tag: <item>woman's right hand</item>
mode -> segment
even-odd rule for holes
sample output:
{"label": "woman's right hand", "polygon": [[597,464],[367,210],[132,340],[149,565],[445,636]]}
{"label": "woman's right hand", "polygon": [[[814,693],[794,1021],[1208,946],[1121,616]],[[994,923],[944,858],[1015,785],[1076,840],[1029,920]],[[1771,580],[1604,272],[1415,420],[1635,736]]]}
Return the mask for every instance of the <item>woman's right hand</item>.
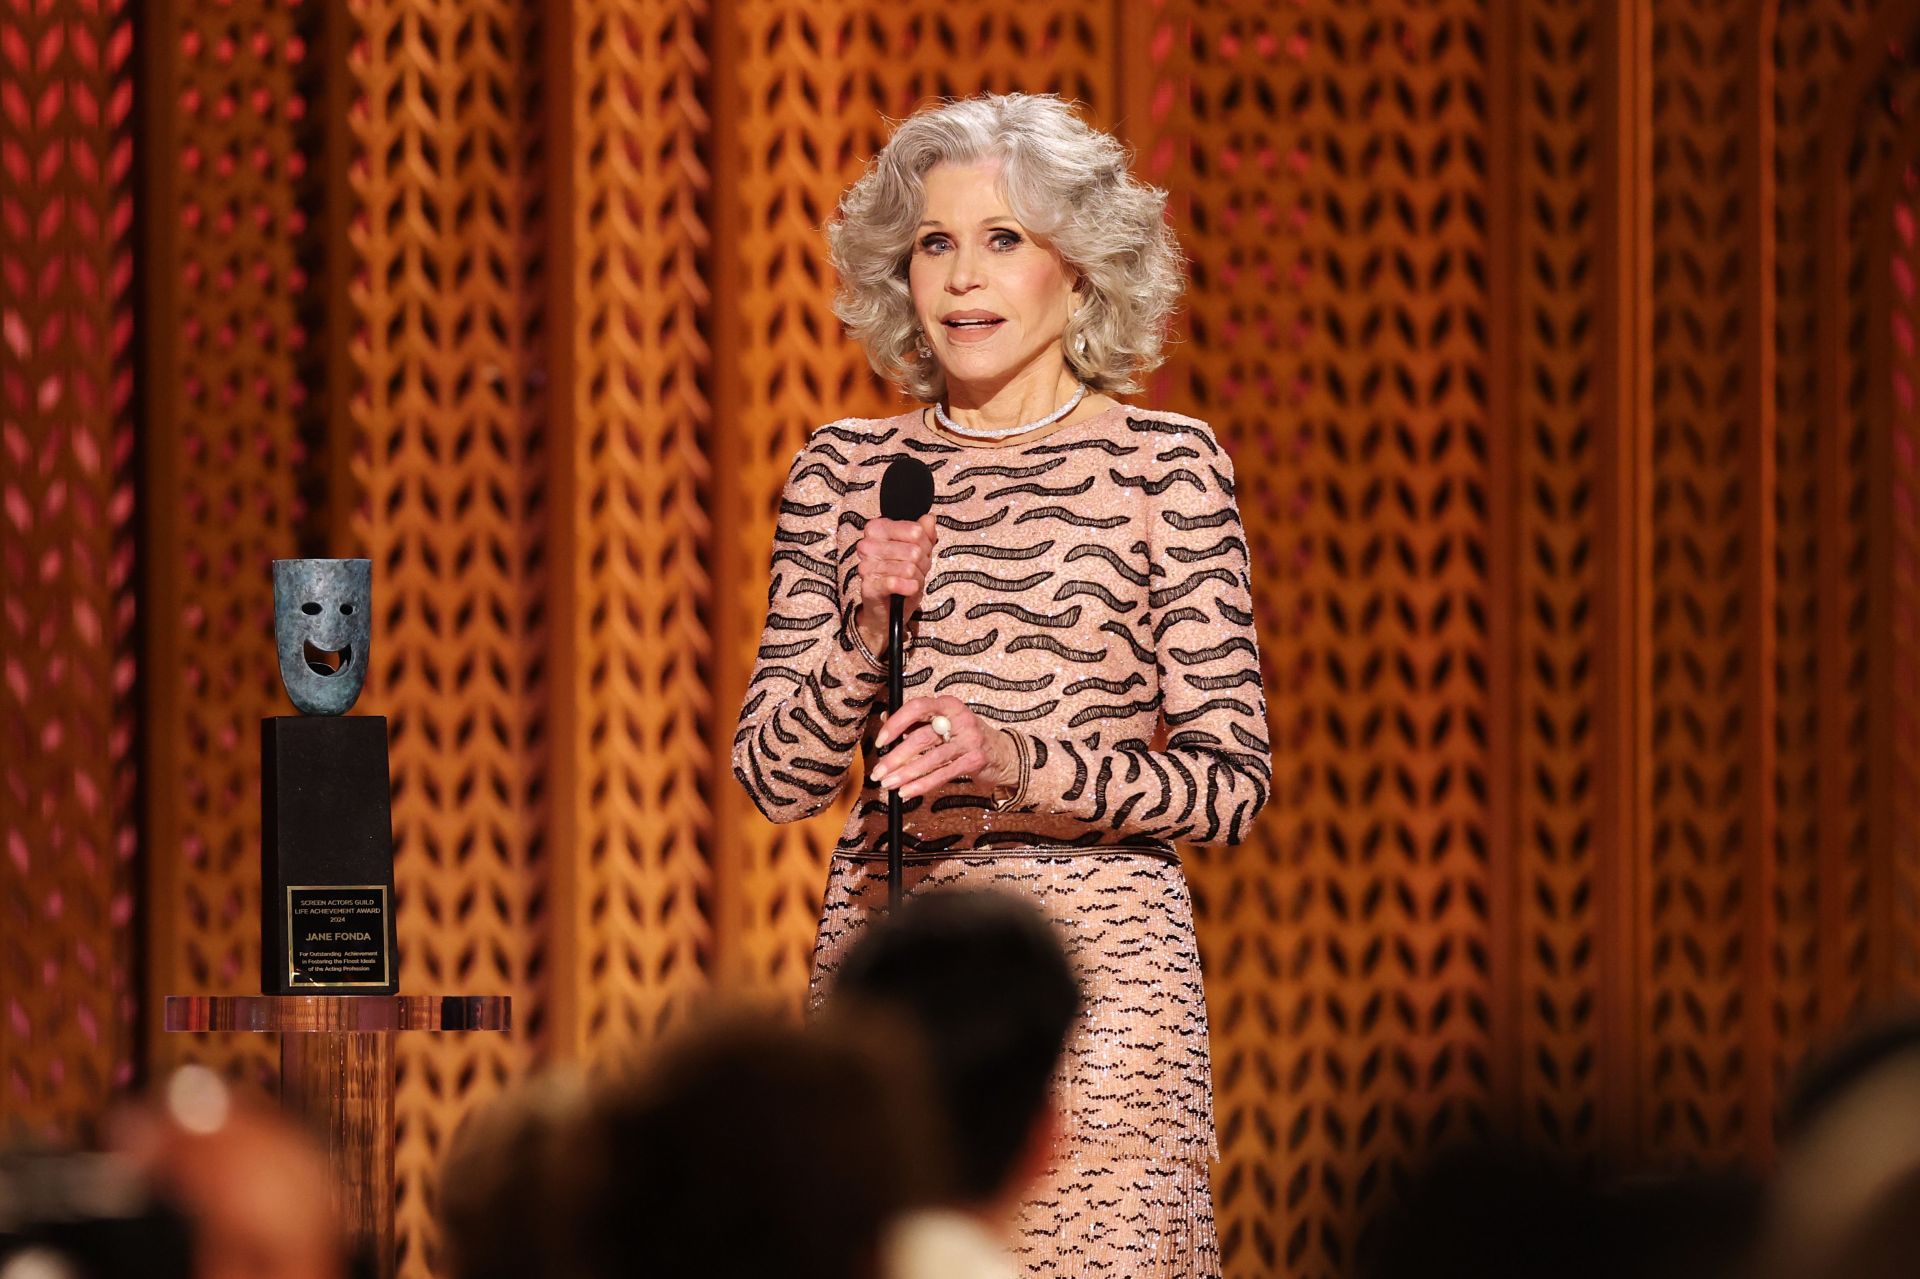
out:
{"label": "woman's right hand", "polygon": [[891,595],[903,596],[903,614],[910,618],[918,605],[930,571],[933,549],[937,541],[937,523],[930,513],[917,521],[901,521],[876,518],[868,522],[855,549],[859,596],[855,622],[862,640],[873,654],[884,654],[888,644],[889,603]]}

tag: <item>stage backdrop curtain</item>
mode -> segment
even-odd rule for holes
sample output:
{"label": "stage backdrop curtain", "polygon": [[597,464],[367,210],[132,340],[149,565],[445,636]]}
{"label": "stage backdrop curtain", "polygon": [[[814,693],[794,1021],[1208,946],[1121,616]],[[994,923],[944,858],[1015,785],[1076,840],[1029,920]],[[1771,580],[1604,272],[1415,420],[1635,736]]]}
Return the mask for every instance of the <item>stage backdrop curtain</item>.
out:
{"label": "stage backdrop curtain", "polygon": [[758,633],[775,505],[789,460],[814,425],[900,407],[836,330],[819,228],[893,119],[938,96],[1016,89],[1065,93],[1136,148],[1140,173],[1167,188],[1193,283],[1173,354],[1144,400],[1211,420],[1236,455],[1275,734],[1276,796],[1247,845],[1189,856],[1211,999],[1223,1165],[1214,1179],[1229,1276],[1336,1276],[1399,1174],[1449,1139],[1506,1131],[1591,1159],[1675,1165],[1766,1159],[1781,1081],[1805,1051],[1868,1007],[1920,991],[1920,435],[1914,424],[1920,314],[1920,1],[1058,0],[563,0],[7,0],[0,4],[0,1004],[0,1101],[6,1134],[78,1134],[116,1091],[189,1058],[264,1080],[274,1059],[261,1039],[159,1034],[162,995],[251,990],[257,979],[258,719],[284,711],[271,640],[271,557],[369,555],[379,607],[364,712],[390,718],[405,989],[513,995],[512,1037],[412,1037],[401,1050],[399,1215],[409,1277],[431,1272],[433,1168],[464,1113],[544,1061],[601,1060],[660,1034],[715,988],[793,1004],[804,981],[827,849],[844,811],[779,829],[758,818],[728,774],[727,747]]}

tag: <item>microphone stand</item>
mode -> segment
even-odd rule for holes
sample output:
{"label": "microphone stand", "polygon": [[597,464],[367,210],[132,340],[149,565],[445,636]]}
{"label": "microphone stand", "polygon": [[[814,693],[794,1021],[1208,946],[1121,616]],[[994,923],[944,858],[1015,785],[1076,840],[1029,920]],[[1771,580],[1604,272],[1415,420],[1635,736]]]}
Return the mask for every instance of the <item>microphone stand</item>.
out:
{"label": "microphone stand", "polygon": [[[904,637],[903,598],[896,593],[890,597],[889,613],[888,690],[889,714],[898,713],[904,701],[903,667]],[[902,800],[897,786],[888,790],[888,910],[898,907],[903,895],[903,869]]]}

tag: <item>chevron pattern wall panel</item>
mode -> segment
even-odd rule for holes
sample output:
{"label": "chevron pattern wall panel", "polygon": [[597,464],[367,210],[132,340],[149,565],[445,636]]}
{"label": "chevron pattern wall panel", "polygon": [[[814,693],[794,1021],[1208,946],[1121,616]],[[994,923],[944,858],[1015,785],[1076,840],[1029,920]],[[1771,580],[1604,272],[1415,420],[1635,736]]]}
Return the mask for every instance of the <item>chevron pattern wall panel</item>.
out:
{"label": "chevron pattern wall panel", "polygon": [[1750,681],[1755,502],[1746,456],[1754,428],[1746,378],[1743,315],[1757,300],[1750,278],[1759,270],[1745,219],[1751,211],[1743,110],[1751,106],[1757,49],[1743,5],[1707,4],[1677,9],[1657,24],[1653,38],[1651,221],[1653,268],[1652,434],[1646,457],[1650,590],[1638,643],[1650,649],[1647,720],[1639,729],[1651,766],[1645,805],[1648,855],[1635,888],[1644,914],[1635,950],[1649,1022],[1636,1073],[1644,1099],[1636,1138],[1666,1157],[1682,1159],[1738,1149],[1765,1131],[1771,1112],[1758,1083],[1766,1068],[1752,1051],[1766,1014],[1749,996],[1760,962],[1761,883],[1769,857],[1751,809],[1756,706]]}
{"label": "chevron pattern wall panel", "polygon": [[1487,985],[1485,415],[1480,338],[1486,323],[1485,165],[1473,103],[1486,89],[1480,14],[1391,4],[1367,9],[1225,7],[1168,13],[1154,43],[1175,105],[1154,127],[1176,143],[1152,176],[1175,193],[1176,217],[1194,261],[1188,335],[1169,378],[1171,401],[1214,423],[1235,451],[1255,571],[1275,738],[1276,798],[1251,844],[1193,863],[1207,956],[1226,1164],[1217,1184],[1229,1274],[1336,1274],[1352,1264],[1358,1223],[1383,1202],[1403,1161],[1473,1128],[1485,1097]]}
{"label": "chevron pattern wall panel", "polygon": [[573,16],[566,61],[549,90],[568,105],[571,177],[567,251],[558,261],[549,322],[554,379],[570,369],[548,409],[572,460],[555,480],[555,553],[570,600],[552,611],[555,691],[553,843],[572,865],[573,887],[556,900],[554,1033],[584,1053],[652,1036],[712,977],[718,902],[711,858],[713,697],[711,513],[717,481],[709,453],[713,440],[711,145],[701,104],[711,99],[710,68],[702,42],[708,6],[690,1],[643,6],[619,3],[580,6]]}
{"label": "chevron pattern wall panel", "polygon": [[1492,228],[1514,251],[1490,255],[1489,281],[1495,289],[1489,388],[1493,426],[1489,638],[1495,669],[1527,669],[1533,677],[1494,688],[1496,758],[1490,775],[1497,836],[1494,906],[1516,989],[1495,993],[1495,1005],[1510,1021],[1503,1104],[1531,1139],[1582,1154],[1600,1149],[1620,1119],[1607,1077],[1624,998],[1606,938],[1630,905],[1604,851],[1622,811],[1611,766],[1623,726],[1596,711],[1618,673],[1605,654],[1608,621],[1619,594],[1604,462],[1612,451],[1604,423],[1623,408],[1604,370],[1623,358],[1608,320],[1620,300],[1609,292],[1608,235],[1616,210],[1596,197],[1612,177],[1602,126],[1608,104],[1609,5],[1519,6],[1489,42],[1511,75],[1494,114]]}
{"label": "chevron pattern wall panel", "polygon": [[518,6],[372,0],[357,6],[349,69],[360,92],[352,106],[355,282],[352,543],[374,561],[377,618],[366,708],[389,715],[401,953],[406,983],[424,991],[506,993],[516,997],[515,1034],[403,1038],[396,1114],[404,1137],[396,1165],[405,1273],[430,1270],[431,1188],[439,1157],[460,1115],[524,1069],[546,1026],[536,983],[547,961],[545,798],[548,511],[545,380],[537,358],[545,335],[540,192],[551,171],[540,162],[537,98],[525,74],[539,35],[533,15]]}
{"label": "chevron pattern wall panel", "polygon": [[[289,712],[272,647],[271,559],[305,553],[316,512],[321,402],[314,376],[322,361],[314,310],[320,148],[316,128],[316,13],[307,5],[230,7],[157,5],[143,34],[156,127],[137,140],[149,152],[145,248],[146,439],[147,669],[169,672],[148,684],[147,765],[149,993],[257,990],[259,849],[258,738],[260,718]],[[272,1060],[272,1045],[255,1036],[221,1036],[193,1042],[162,1034],[149,1015],[149,1051],[156,1066],[191,1056],[260,1078]]]}
{"label": "chevron pattern wall panel", "polygon": [[20,2],[0,7],[0,583],[0,950],[0,1140],[53,1139],[77,1132],[110,1092],[130,1082],[136,1061],[136,956],[129,929],[136,897],[135,530],[131,350],[133,331],[132,25],[128,5],[109,3],[78,11]]}

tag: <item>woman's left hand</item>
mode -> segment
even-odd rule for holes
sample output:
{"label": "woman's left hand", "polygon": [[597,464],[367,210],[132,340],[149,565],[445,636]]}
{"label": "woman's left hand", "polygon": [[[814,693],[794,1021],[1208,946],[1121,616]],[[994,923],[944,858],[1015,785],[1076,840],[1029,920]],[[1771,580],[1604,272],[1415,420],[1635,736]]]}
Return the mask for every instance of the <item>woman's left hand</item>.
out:
{"label": "woman's left hand", "polygon": [[[1005,733],[976,715],[964,701],[950,696],[909,699],[881,725],[876,737],[876,748],[896,743],[874,768],[870,778],[884,789],[898,789],[903,798],[913,798],[964,776],[987,788],[1014,782],[1019,762]],[[931,724],[937,715],[945,718],[949,732],[944,740]]]}

